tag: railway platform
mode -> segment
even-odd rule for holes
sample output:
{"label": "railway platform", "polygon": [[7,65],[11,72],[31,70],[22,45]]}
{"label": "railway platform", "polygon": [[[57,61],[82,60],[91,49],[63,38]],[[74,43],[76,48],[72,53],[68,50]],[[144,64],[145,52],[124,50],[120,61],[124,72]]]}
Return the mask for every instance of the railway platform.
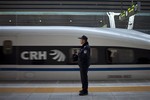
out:
{"label": "railway platform", "polygon": [[0,81],[0,100],[149,100],[150,96],[150,80],[123,80],[119,81],[117,80],[115,81],[89,81],[89,95],[85,96],[80,96],[79,97],[78,92],[81,88],[81,86],[80,81]]}

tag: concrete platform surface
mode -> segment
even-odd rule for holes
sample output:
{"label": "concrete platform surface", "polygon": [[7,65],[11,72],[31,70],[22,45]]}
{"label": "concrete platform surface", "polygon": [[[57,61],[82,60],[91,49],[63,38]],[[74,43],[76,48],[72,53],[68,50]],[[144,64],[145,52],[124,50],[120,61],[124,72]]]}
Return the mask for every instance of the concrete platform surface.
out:
{"label": "concrete platform surface", "polygon": [[124,80],[120,81],[116,80],[117,81],[90,81],[89,84],[89,95],[85,96],[80,96],[79,97],[78,92],[81,88],[81,84],[80,81],[0,81],[0,100],[150,100],[150,80]]}
{"label": "concrete platform surface", "polygon": [[95,93],[89,93],[89,95],[87,96],[79,96],[78,93],[0,93],[0,100],[150,100],[150,92],[99,92]]}

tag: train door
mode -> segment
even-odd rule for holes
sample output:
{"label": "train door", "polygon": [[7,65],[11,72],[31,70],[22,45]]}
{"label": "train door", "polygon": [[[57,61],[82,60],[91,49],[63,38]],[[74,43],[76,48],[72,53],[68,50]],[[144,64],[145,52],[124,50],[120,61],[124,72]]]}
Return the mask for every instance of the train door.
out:
{"label": "train door", "polygon": [[14,37],[1,37],[0,40],[1,38],[0,43],[1,41],[0,52],[0,80],[16,80],[17,78],[17,73],[16,68],[17,62],[16,51],[17,49],[15,45],[14,47],[14,44],[16,40],[16,38]]}

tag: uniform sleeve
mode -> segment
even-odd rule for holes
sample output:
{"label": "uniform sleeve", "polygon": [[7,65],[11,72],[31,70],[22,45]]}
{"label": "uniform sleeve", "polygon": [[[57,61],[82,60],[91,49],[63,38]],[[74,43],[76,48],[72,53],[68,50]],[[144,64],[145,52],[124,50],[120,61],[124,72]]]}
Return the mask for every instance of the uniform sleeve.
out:
{"label": "uniform sleeve", "polygon": [[87,63],[88,60],[90,55],[89,49],[90,48],[86,47],[85,48],[82,55],[82,59],[84,63]]}

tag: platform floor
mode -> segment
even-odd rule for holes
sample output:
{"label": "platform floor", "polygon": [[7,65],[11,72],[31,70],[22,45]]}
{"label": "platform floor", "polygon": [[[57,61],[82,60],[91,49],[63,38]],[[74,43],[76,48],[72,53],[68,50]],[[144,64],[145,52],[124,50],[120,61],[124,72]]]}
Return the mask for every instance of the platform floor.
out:
{"label": "platform floor", "polygon": [[89,84],[89,95],[87,96],[80,96],[79,97],[78,92],[81,88],[81,85],[79,81],[0,81],[0,100],[150,100],[150,80],[128,80],[124,80],[120,81],[90,81]]}

